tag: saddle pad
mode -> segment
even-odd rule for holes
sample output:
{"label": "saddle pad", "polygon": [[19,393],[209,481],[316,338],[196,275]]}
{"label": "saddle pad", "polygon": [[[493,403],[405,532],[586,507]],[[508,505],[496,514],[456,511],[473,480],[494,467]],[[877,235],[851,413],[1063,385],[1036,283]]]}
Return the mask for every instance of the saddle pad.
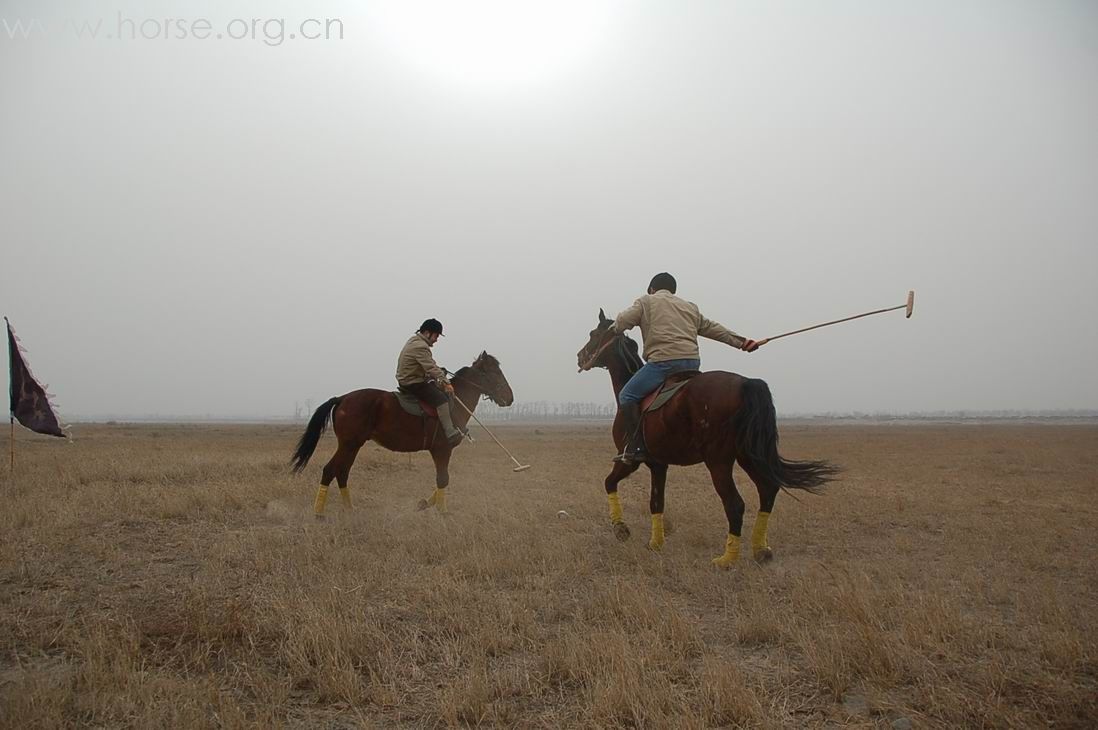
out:
{"label": "saddle pad", "polygon": [[645,413],[657,410],[663,406],[670,400],[686,385],[690,382],[689,378],[670,383],[665,381],[661,388],[648,396],[642,402],[642,407],[641,412]]}
{"label": "saddle pad", "polygon": [[429,404],[420,400],[415,395],[406,394],[399,391],[391,391],[405,411],[413,415],[420,416],[426,416],[432,418],[438,418],[437,409]]}

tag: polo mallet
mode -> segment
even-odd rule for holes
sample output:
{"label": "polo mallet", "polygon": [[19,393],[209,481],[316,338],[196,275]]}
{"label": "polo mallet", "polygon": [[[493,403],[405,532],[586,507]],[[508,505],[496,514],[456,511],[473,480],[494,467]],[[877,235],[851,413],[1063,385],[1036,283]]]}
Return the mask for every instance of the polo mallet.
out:
{"label": "polo mallet", "polygon": [[906,309],[906,318],[910,318],[913,314],[914,298],[915,292],[910,290],[907,297],[906,303],[901,305],[872,311],[800,329],[774,336],[766,338],[757,342],[760,347],[769,342],[781,338],[855,319],[901,309]]}
{"label": "polo mallet", "polygon": [[511,471],[516,472],[526,471],[531,468],[531,465],[523,465],[512,455],[494,435],[475,415],[453,392],[450,396],[481,426],[502,450],[503,449],[515,464],[517,466]]}

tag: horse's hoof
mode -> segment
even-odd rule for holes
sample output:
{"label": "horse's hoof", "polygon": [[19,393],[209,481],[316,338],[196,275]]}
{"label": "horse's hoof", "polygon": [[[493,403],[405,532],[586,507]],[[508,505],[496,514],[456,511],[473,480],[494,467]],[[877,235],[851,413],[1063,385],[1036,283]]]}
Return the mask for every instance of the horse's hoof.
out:
{"label": "horse's hoof", "polygon": [[661,552],[663,545],[662,541],[658,543],[651,540],[648,544],[648,550],[655,552]]}
{"label": "horse's hoof", "polygon": [[423,511],[428,509],[429,505],[426,499],[422,499],[417,503],[416,510],[419,511]]}
{"label": "horse's hoof", "polygon": [[718,568],[723,569],[728,569],[734,566],[737,558],[726,555],[722,555],[712,560],[712,564]]}
{"label": "horse's hoof", "polygon": [[753,556],[756,563],[761,565],[768,563],[773,560],[773,552],[768,546],[754,551]]}
{"label": "horse's hoof", "polygon": [[613,525],[614,534],[619,541],[625,541],[629,539],[630,535],[630,531],[626,524],[622,522],[620,522]]}
{"label": "horse's hoof", "polygon": [[314,517],[315,517],[315,521],[320,522],[324,522],[327,520],[326,516],[325,516],[321,514],[315,514]]}

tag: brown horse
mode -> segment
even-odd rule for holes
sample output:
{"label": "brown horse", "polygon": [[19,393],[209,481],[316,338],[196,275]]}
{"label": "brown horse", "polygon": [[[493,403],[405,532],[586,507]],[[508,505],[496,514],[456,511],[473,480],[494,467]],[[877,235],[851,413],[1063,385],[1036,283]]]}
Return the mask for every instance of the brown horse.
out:
{"label": "brown horse", "polygon": [[[768,522],[779,488],[794,488],[814,492],[836,476],[837,468],[823,461],[790,461],[779,456],[775,408],[766,382],[718,370],[695,375],[666,405],[641,417],[650,459],[647,464],[651,472],[650,510],[652,517],[652,532],[649,547],[659,551],[664,543],[664,493],[668,465],[706,464],[730,525],[724,553],[712,562],[721,567],[729,567],[738,559],[745,506],[733,479],[733,465],[738,462],[755,484],[759,494],[760,508],[752,536],[752,554],[760,563],[773,557],[767,539]],[[600,309],[598,326],[590,332],[588,342],[576,355],[581,372],[597,366],[609,370],[615,397],[642,364],[635,341],[610,329],[611,322]],[[619,539],[628,539],[629,531],[623,520],[617,490],[619,482],[637,470],[638,464],[615,463],[605,482],[613,528]],[[619,454],[627,441],[620,410],[613,424],[612,436]]]}
{"label": "brown horse", "polygon": [[[299,442],[291,461],[294,473],[298,473],[306,466],[331,418],[338,445],[336,452],[323,468],[321,482],[314,505],[314,511],[318,519],[322,519],[327,496],[327,489],[334,477],[338,482],[341,498],[346,509],[352,508],[347,484],[350,470],[361,447],[370,440],[392,451],[403,452],[429,451],[436,467],[436,489],[429,499],[419,501],[421,510],[432,504],[441,512],[446,512],[445,489],[449,482],[448,466],[453,448],[449,444],[436,417],[413,415],[404,410],[392,392],[376,389],[360,389],[329,400],[316,410]],[[483,395],[502,407],[513,404],[513,394],[496,358],[482,351],[471,366],[459,369],[452,377],[455,397],[473,411]],[[452,410],[454,424],[464,430],[471,416],[455,401]]]}

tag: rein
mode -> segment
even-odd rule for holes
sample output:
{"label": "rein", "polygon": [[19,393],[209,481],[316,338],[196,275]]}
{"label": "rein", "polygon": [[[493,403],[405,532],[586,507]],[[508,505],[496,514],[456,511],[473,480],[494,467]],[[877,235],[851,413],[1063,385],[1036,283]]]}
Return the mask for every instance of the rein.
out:
{"label": "rein", "polygon": [[452,380],[459,379],[467,382],[473,385],[479,392],[479,397],[487,397],[495,404],[495,400],[489,394],[489,390],[481,383],[465,374],[454,373],[445,368],[441,368]]}
{"label": "rein", "polygon": [[594,365],[595,362],[609,346],[615,342],[619,335],[615,334],[599,347],[592,356],[585,361],[580,370],[581,372],[590,370]]}

